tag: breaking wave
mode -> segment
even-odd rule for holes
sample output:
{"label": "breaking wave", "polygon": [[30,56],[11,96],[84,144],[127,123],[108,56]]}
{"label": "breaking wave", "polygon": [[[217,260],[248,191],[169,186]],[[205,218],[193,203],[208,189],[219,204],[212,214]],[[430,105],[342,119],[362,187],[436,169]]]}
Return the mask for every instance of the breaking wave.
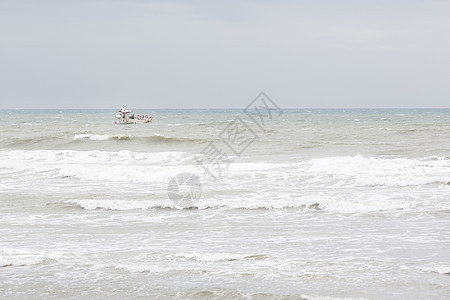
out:
{"label": "breaking wave", "polygon": [[430,184],[450,184],[450,161],[445,157],[430,157],[422,159],[394,158],[385,158],[365,157],[361,155],[356,156],[334,157],[312,159],[306,163],[308,164],[307,172],[313,175],[321,175],[333,178],[336,183],[353,183],[357,186],[396,186],[400,187],[425,185]]}
{"label": "breaking wave", "polygon": [[[203,188],[202,198],[190,209],[291,209],[299,211],[315,213],[325,212],[350,213],[428,211],[438,212],[450,209],[449,203],[441,200],[448,194],[450,186],[450,160],[446,157],[427,157],[422,159],[365,157],[361,155],[317,158],[292,163],[238,162],[232,163],[218,182],[210,182],[208,178],[201,177]],[[167,184],[172,177],[181,172],[201,173],[194,163],[192,154],[185,152],[170,152],[140,153],[128,151],[111,152],[99,151],[15,150],[11,151],[0,151],[0,175],[4,178],[10,178],[19,172],[24,180],[30,178],[30,183],[51,180],[64,180],[65,189],[77,191],[77,186],[107,187],[106,199],[79,198],[72,201],[74,205],[88,210],[95,209],[119,210],[178,209],[167,197]],[[126,185],[138,192],[138,198],[112,194],[122,185]],[[3,188],[23,188],[21,181],[3,181]]]}
{"label": "breaking wave", "polygon": [[107,135],[101,135],[83,134],[79,134],[74,136],[74,140],[88,139],[91,140],[100,141],[105,140],[109,140],[111,137]]}
{"label": "breaking wave", "polygon": [[[223,175],[223,179],[232,181],[237,180],[237,186],[243,183],[243,189],[251,183],[258,183],[259,179],[269,180],[271,190],[287,183],[299,183],[303,186],[308,185],[340,187],[373,187],[377,186],[394,187],[420,186],[433,184],[442,185],[450,185],[450,160],[445,157],[429,157],[422,159],[365,157],[361,155],[354,156],[317,158],[299,162],[289,163],[273,163],[257,162],[253,163],[239,162],[231,163],[228,170]],[[39,172],[52,170],[57,172],[57,176],[72,177],[89,180],[119,181],[113,177],[116,172],[123,181],[147,182],[146,177],[160,176],[164,173],[172,173],[187,168],[191,169],[195,167],[192,154],[185,152],[165,152],[143,153],[125,150],[116,152],[97,151],[49,150],[13,150],[11,151],[0,151],[0,169],[11,169],[17,171]]]}
{"label": "breaking wave", "polygon": [[443,275],[450,275],[450,265],[448,264],[443,264],[441,265],[431,265],[420,267],[418,267],[418,269],[424,272],[431,272]]}
{"label": "breaking wave", "polygon": [[0,254],[0,267],[14,267],[29,266],[38,265],[51,262],[56,260],[56,258],[49,257],[34,253],[30,252],[26,252],[12,251],[5,252],[1,251]]}
{"label": "breaking wave", "polygon": [[201,199],[190,207],[180,207],[171,202],[167,197],[165,191],[161,191],[158,195],[150,197],[140,196],[141,200],[105,199],[101,200],[95,199],[75,200],[67,200],[63,202],[64,206],[72,206],[87,210],[135,211],[144,210],[170,210],[184,212],[182,211],[201,210],[223,210],[227,211],[236,210],[266,211],[279,210],[287,210],[304,214],[330,213],[345,214],[376,214],[420,213],[441,212],[450,211],[449,204],[430,201],[425,201],[421,199],[390,197],[386,194],[382,194],[378,196],[372,196],[365,194],[356,194],[352,197],[345,198],[334,195],[315,195],[310,194],[299,198],[293,198],[289,199],[289,195],[279,195],[287,199],[274,200],[268,197],[264,200],[250,198],[245,201],[241,199],[242,195],[238,195],[232,199],[215,199],[210,197],[206,197]]}
{"label": "breaking wave", "polygon": [[170,145],[175,144],[203,144],[211,142],[210,139],[183,137],[173,137],[160,134],[156,134],[148,136],[120,135],[95,134],[85,133],[81,133],[70,137],[66,135],[42,135],[31,137],[0,137],[0,144],[3,148],[24,149],[46,149],[54,147],[70,147],[71,144],[75,145],[79,145],[83,143],[89,143],[89,147],[92,147],[95,143],[99,145],[102,143],[108,143],[112,145],[116,142],[123,146],[125,142],[139,143],[143,145],[161,145],[166,144]]}
{"label": "breaking wave", "polygon": [[141,200],[105,200],[70,200],[63,203],[70,205],[74,205],[83,209],[88,210],[93,210],[100,209],[121,211],[134,210],[160,209],[172,208],[168,206],[156,204],[151,201]]}
{"label": "breaking wave", "polygon": [[118,135],[112,136],[106,135],[84,134],[76,134],[73,139],[75,141],[83,140],[98,141],[106,141],[110,140],[123,141],[135,140],[136,141],[144,141],[150,143],[183,143],[187,142],[200,143],[205,143],[210,141],[206,139],[199,139],[183,137],[167,137],[161,134],[157,134],[150,136],[138,136]]}
{"label": "breaking wave", "polygon": [[188,253],[180,252],[175,254],[176,257],[194,261],[211,262],[231,261],[244,260],[262,260],[268,258],[268,255],[262,254],[246,254],[224,253]]}
{"label": "breaking wave", "polygon": [[212,140],[206,139],[191,138],[183,137],[167,137],[163,135],[157,134],[152,136],[144,138],[148,141],[159,143],[186,143],[184,142],[193,143],[207,143],[211,141]]}

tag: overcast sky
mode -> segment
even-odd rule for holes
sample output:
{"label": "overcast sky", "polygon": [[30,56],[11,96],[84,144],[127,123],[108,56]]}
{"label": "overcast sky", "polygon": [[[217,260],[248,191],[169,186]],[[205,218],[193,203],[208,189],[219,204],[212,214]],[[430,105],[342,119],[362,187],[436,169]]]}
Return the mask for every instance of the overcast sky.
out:
{"label": "overcast sky", "polygon": [[261,91],[265,91],[280,107],[317,108],[428,107],[450,107],[450,0],[394,1],[291,1],[287,0],[211,1],[80,0],[72,1],[0,0],[0,108],[119,108],[125,103],[131,108],[240,108],[245,106]]}

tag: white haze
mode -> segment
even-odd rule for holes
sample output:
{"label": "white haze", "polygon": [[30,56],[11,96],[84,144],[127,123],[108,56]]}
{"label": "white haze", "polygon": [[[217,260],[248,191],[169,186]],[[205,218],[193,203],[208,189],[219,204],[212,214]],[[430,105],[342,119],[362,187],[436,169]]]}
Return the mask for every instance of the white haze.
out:
{"label": "white haze", "polygon": [[0,6],[0,108],[116,108],[127,102],[129,107],[162,108],[242,108],[263,89],[283,107],[319,107],[324,108],[353,107],[449,107],[450,91],[450,1],[257,1],[104,1],[22,1],[2,0]]}

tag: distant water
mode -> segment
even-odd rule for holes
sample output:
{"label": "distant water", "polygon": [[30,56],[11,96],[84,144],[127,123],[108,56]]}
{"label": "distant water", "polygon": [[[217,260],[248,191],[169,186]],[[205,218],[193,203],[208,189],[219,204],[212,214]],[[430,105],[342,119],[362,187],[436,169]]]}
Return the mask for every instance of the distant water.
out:
{"label": "distant water", "polygon": [[[116,299],[130,298],[229,299],[448,299],[450,290],[450,110],[394,110],[287,110],[268,124],[264,133],[239,110],[135,110],[141,114],[154,116],[155,121],[147,125],[114,125],[115,110],[0,111],[0,298],[93,298]],[[258,137],[240,156],[230,154],[228,167],[215,182],[197,166],[195,157],[213,143],[223,145],[224,130],[238,115]],[[203,189],[201,198],[190,208],[179,207],[169,199],[167,189],[170,179],[181,173],[199,174]]]}

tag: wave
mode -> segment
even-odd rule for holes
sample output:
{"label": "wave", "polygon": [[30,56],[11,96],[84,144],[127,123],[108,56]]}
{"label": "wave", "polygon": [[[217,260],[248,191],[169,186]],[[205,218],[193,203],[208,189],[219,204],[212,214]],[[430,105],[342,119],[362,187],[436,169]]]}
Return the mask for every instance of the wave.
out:
{"label": "wave", "polygon": [[165,124],[165,126],[172,127],[184,126],[183,125],[185,124],[175,123],[169,123]]}
{"label": "wave", "polygon": [[0,267],[26,266],[30,266],[43,264],[52,262],[57,259],[33,253],[23,252],[11,251],[9,252],[0,252]]}
{"label": "wave", "polygon": [[220,202],[208,200],[201,200],[190,207],[181,207],[174,204],[167,199],[158,201],[147,200],[144,197],[143,200],[138,200],[100,199],[67,200],[61,203],[68,207],[73,206],[88,210],[95,210],[100,209],[117,211],[162,209],[185,210],[189,210],[196,209],[200,210],[217,209],[248,209],[252,210],[269,209],[293,209],[302,210],[321,211],[320,203],[307,204],[290,202],[281,202],[277,204],[271,203],[256,203],[238,204],[232,201],[224,202]]}
{"label": "wave", "polygon": [[[399,187],[433,185],[450,185],[450,160],[446,157],[438,157],[434,156],[421,159],[365,157],[361,155],[354,156],[314,158],[306,161],[291,163],[287,162],[273,163],[259,162],[251,163],[239,162],[231,163],[228,170],[222,175],[225,181],[235,182],[238,187],[243,183],[243,189],[251,183],[258,183],[261,179],[270,180],[271,186],[262,185],[271,189],[291,183],[306,185],[344,187]],[[165,152],[143,153],[129,151],[109,152],[104,151],[42,150],[12,150],[10,151],[0,151],[0,169],[7,169],[32,172],[55,171],[57,176],[100,181],[148,182],[156,178],[168,178],[184,170],[199,173],[199,169],[195,167],[192,154],[184,152]]]}
{"label": "wave", "polygon": [[149,137],[145,137],[146,140],[151,142],[162,143],[184,143],[188,142],[193,143],[208,143],[212,141],[209,139],[190,138],[186,137],[167,137],[163,135],[159,134],[154,135]]}
{"label": "wave", "polygon": [[131,140],[135,138],[134,136],[122,135],[115,135],[111,136],[107,135],[83,134],[76,134],[73,139],[74,141],[79,140],[104,141],[111,140],[124,141]]}
{"label": "wave", "polygon": [[157,266],[153,264],[144,264],[141,262],[130,263],[132,262],[120,263],[93,263],[93,268],[98,269],[103,269],[103,268],[120,270],[135,273],[164,273],[172,271],[186,271],[186,269],[178,267],[169,267]]}
{"label": "wave", "polygon": [[211,262],[231,261],[244,260],[264,260],[270,256],[263,254],[247,254],[225,253],[188,253],[180,252],[175,254],[176,257],[194,261]]}
{"label": "wave", "polygon": [[443,275],[450,275],[450,265],[448,264],[443,264],[441,265],[432,265],[419,267],[417,268],[421,271],[427,272],[431,272]]}
{"label": "wave", "polygon": [[17,147],[28,146],[26,147],[34,146],[38,144],[45,144],[54,143],[58,144],[64,141],[64,138],[59,136],[49,135],[43,135],[45,136],[40,136],[32,138],[26,137],[20,138],[22,137],[5,137],[0,140],[0,145],[4,146],[5,147]]}
{"label": "wave", "polygon": [[172,208],[168,205],[164,205],[156,204],[151,201],[141,200],[142,201],[136,200],[71,200],[63,202],[65,204],[74,205],[83,209],[88,210],[93,210],[100,209],[121,211],[134,210],[162,209]]}
{"label": "wave", "polygon": [[222,121],[215,121],[205,122],[187,123],[183,125],[198,126],[202,126],[200,127],[207,126],[215,126],[226,125],[233,121],[234,120],[226,120]]}
{"label": "wave", "polygon": [[[446,201],[450,185],[450,158],[432,156],[419,159],[365,157],[361,155],[354,156],[324,157],[295,162],[268,163],[264,162],[233,162],[219,181],[212,183],[206,176],[201,178],[203,189],[202,198],[189,209],[244,209],[257,210],[290,209],[307,213],[333,212],[338,213],[408,212],[412,211],[439,212],[450,209],[450,204]],[[5,178],[18,178],[20,173],[20,180],[10,180],[2,181],[3,187],[27,192],[27,187],[22,183],[30,177],[30,190],[34,182],[42,182],[50,186],[56,183],[69,192],[73,189],[75,195],[81,186],[106,188],[105,199],[89,199],[93,196],[85,195],[69,201],[75,206],[88,210],[96,209],[121,210],[180,209],[169,200],[167,194],[168,182],[173,176],[182,172],[201,173],[195,165],[191,154],[184,152],[135,153],[130,151],[111,152],[99,151],[14,150],[0,152],[0,177]],[[136,191],[131,196],[114,194],[122,184]]]}
{"label": "wave", "polygon": [[320,175],[331,177],[337,182],[346,183],[352,182],[356,186],[395,186],[399,187],[414,186],[418,186],[432,184],[443,184],[445,185],[450,183],[450,161],[445,157],[438,158],[436,157],[421,159],[395,158],[385,158],[365,157],[361,155],[354,156],[334,157],[312,159],[307,162],[307,168],[306,172],[312,175]]}
{"label": "wave", "polygon": [[111,137],[107,135],[102,135],[84,134],[78,134],[74,136],[73,140],[90,139],[88,140],[98,141],[102,141],[111,139],[113,137]]}
{"label": "wave", "polygon": [[159,182],[162,180],[167,180],[172,176],[173,169],[177,168],[177,164],[181,164],[192,158],[188,153],[178,152],[137,153],[126,150],[117,152],[91,151],[78,151],[66,150],[62,151],[50,150],[13,150],[11,151],[0,151],[0,170],[11,172],[24,172],[28,174],[41,175],[48,177],[70,177],[85,180],[99,181],[128,182]]}
{"label": "wave", "polygon": [[114,140],[119,141],[127,141],[131,140],[142,141],[152,143],[162,143],[160,144],[167,143],[206,143],[211,141],[207,139],[202,139],[183,137],[168,137],[161,134],[157,134],[150,136],[139,136],[117,135],[112,136],[108,135],[84,134],[76,134],[73,139],[75,141],[79,140],[102,141]]}
{"label": "wave", "polygon": [[211,139],[180,137],[174,137],[158,134],[147,136],[118,135],[82,133],[80,134],[76,134],[71,138],[66,135],[40,135],[33,137],[2,137],[0,140],[0,145],[7,148],[19,148],[24,147],[28,148],[33,147],[42,147],[69,146],[72,144],[78,144],[87,142],[90,143],[99,143],[130,142],[139,143],[152,145],[157,144],[205,144],[211,142]]}
{"label": "wave", "polygon": [[428,212],[431,210],[439,210],[439,207],[435,208],[432,206],[424,207],[423,203],[417,203],[399,199],[382,199],[379,197],[373,197],[365,200],[360,198],[350,199],[344,199],[341,197],[333,197],[323,198],[319,201],[310,196],[306,196],[300,199],[279,200],[275,201],[270,198],[264,201],[252,199],[243,202],[240,197],[234,199],[218,200],[210,198],[201,199],[190,207],[179,207],[166,198],[164,199],[165,195],[161,195],[160,199],[156,200],[148,200],[144,198],[141,200],[135,200],[103,199],[67,200],[61,203],[66,207],[72,206],[87,210],[108,210],[117,211],[150,210],[176,210],[180,211],[201,210],[284,210],[296,211],[307,214],[324,213],[352,214],[371,213],[404,213],[421,211]]}

